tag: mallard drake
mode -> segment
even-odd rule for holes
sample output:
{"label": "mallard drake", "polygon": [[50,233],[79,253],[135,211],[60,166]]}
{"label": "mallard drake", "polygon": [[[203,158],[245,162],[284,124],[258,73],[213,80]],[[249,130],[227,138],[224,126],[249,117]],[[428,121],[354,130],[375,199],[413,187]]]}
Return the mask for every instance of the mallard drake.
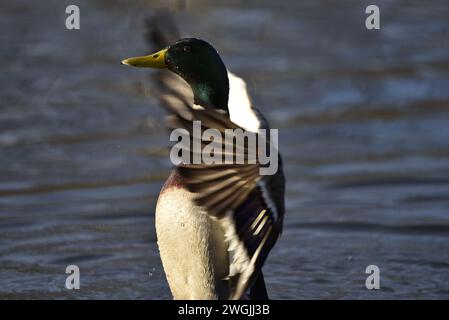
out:
{"label": "mallard drake", "polygon": [[[268,299],[262,269],[263,264],[282,231],[284,212],[284,177],[280,155],[278,169],[274,175],[260,176],[259,171],[260,164],[204,164],[190,165],[182,164],[175,166],[161,190],[156,207],[156,230],[160,255],[169,286],[174,299],[241,299],[247,296],[252,299]],[[150,55],[124,59],[122,63],[129,66],[168,69],[160,74],[162,104],[169,110],[174,127],[179,126],[189,129],[189,122],[200,119],[206,128],[214,128],[222,131],[226,128],[240,128],[254,132],[262,128],[268,129],[268,123],[253,106],[243,80],[227,70],[218,52],[206,41],[194,38],[183,38]]]}

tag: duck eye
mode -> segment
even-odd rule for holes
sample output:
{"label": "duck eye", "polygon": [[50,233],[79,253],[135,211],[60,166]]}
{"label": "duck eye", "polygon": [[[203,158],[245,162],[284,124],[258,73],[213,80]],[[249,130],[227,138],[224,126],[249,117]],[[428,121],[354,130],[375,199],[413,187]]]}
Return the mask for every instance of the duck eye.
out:
{"label": "duck eye", "polygon": [[188,53],[190,52],[190,47],[188,46],[184,46],[183,48],[183,52],[187,54]]}

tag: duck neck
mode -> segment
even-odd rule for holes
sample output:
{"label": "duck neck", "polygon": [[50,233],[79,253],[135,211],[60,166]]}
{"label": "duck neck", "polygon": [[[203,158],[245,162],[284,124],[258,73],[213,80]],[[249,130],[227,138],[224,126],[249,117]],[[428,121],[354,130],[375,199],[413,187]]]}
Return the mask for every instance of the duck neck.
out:
{"label": "duck neck", "polygon": [[226,75],[219,80],[215,79],[214,81],[208,81],[197,83],[191,83],[192,90],[194,95],[194,103],[198,105],[219,109],[223,110],[228,113],[229,81]]}

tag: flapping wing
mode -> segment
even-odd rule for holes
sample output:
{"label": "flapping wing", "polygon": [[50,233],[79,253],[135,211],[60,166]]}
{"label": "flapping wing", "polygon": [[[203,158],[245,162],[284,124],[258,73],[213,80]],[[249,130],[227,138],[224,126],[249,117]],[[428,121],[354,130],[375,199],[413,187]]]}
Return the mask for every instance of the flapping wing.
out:
{"label": "flapping wing", "polygon": [[[186,164],[179,166],[179,173],[183,176],[183,180],[187,189],[196,194],[195,201],[201,206],[205,207],[207,212],[213,217],[221,221],[224,229],[230,255],[230,268],[229,277],[231,293],[230,298],[239,300],[256,278],[269,252],[274,245],[281,231],[284,211],[284,177],[281,170],[272,176],[263,176],[259,175],[260,163],[254,164]],[[185,129],[193,140],[192,121],[201,121],[202,131],[209,129],[218,129],[224,137],[224,129],[236,129],[241,128],[230,121],[227,114],[208,108],[196,109],[188,102],[189,98],[171,87],[162,98],[163,104],[170,112],[169,120],[172,127]],[[247,153],[249,149],[245,146],[241,148],[233,148],[234,156],[239,152]],[[211,142],[200,140],[203,145]],[[189,149],[193,156],[196,151]]]}

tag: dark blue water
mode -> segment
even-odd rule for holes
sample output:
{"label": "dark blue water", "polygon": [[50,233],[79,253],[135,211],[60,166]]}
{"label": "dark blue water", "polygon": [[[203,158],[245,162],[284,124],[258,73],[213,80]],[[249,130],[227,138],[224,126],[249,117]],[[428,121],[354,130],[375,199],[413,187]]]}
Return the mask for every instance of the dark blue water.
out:
{"label": "dark blue water", "polygon": [[[271,298],[364,298],[420,298],[449,299],[449,5],[447,1],[376,1],[381,10],[381,31],[367,31],[364,24],[366,1],[220,1],[212,5],[202,1],[154,1],[78,1],[81,11],[81,30],[65,30],[65,3],[49,0],[36,2],[3,0],[0,16],[0,153],[0,298],[67,298],[146,299],[171,298],[157,251],[154,223],[155,200],[171,166],[168,157],[168,138],[157,103],[158,91],[145,70],[125,68],[118,63],[122,58],[146,53],[143,19],[159,8],[169,6],[184,34],[204,38],[218,49],[228,67],[247,80],[256,104],[279,132],[287,179],[285,231],[263,269]],[[373,263],[381,268],[381,290],[366,290],[364,268]],[[81,290],[65,290],[65,267],[76,263],[81,271]]]}

